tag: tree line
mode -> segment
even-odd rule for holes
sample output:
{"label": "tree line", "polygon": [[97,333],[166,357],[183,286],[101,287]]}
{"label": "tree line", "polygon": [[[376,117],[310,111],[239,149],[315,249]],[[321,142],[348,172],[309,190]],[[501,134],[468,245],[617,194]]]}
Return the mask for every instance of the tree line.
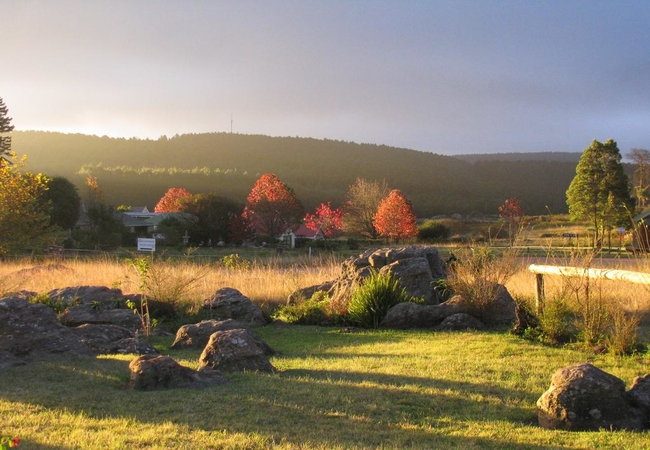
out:
{"label": "tree line", "polygon": [[153,206],[170,186],[182,187],[192,192],[212,192],[243,203],[252,185],[263,173],[274,173],[291,186],[308,209],[313,209],[326,198],[337,206],[341,206],[347,189],[358,177],[370,180],[382,180],[399,189],[409,198],[418,217],[429,217],[442,214],[493,214],[505,198],[516,197],[528,214],[567,213],[565,192],[575,173],[576,161],[478,161],[471,163],[449,156],[392,147],[330,140],[217,133],[189,134],[156,140],[126,139],[44,132],[19,132],[13,131],[14,149],[19,155],[27,154],[32,170],[67,178],[83,190],[86,175],[91,172],[102,184],[107,199],[114,204]]}

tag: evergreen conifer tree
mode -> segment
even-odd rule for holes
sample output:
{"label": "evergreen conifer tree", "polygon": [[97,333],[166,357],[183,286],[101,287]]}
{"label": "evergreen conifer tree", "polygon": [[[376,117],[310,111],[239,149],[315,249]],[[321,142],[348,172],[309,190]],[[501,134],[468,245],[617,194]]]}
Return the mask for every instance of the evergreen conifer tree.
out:
{"label": "evergreen conifer tree", "polygon": [[610,139],[603,143],[594,140],[590,146],[584,150],[576,169],[576,174],[567,191],[567,203],[572,220],[589,220],[595,230],[595,244],[602,243],[602,239],[606,232],[617,226],[630,225],[630,219],[634,213],[634,201],[630,194],[630,184],[621,162],[622,157],[615,141]]}
{"label": "evergreen conifer tree", "polygon": [[11,136],[8,135],[13,131],[14,127],[11,123],[11,119],[8,115],[8,109],[3,100],[0,96],[0,166],[4,164],[9,164],[11,160],[10,156],[11,150]]}

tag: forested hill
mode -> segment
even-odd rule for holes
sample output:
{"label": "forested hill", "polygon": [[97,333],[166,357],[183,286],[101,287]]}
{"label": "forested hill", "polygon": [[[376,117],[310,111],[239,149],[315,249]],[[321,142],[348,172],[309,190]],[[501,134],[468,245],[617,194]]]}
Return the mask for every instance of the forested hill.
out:
{"label": "forested hill", "polygon": [[64,176],[77,185],[83,195],[86,175],[90,173],[96,176],[107,200],[116,205],[146,205],[151,209],[169,187],[184,187],[193,193],[210,192],[229,197],[243,203],[256,179],[263,173],[274,173],[294,190],[307,209],[311,210],[321,202],[331,201],[336,206],[340,205],[350,184],[358,177],[370,180],[386,180],[391,188],[401,189],[412,202],[418,217],[455,213],[479,213],[494,214],[506,198],[516,196],[527,214],[559,213],[566,211],[565,192],[575,173],[575,161],[479,161],[471,163],[454,157],[385,146],[318,139],[220,133],[190,134],[155,140],[127,139],[33,131],[13,132],[13,149],[18,155],[27,154],[29,170],[39,171],[51,176]]}
{"label": "forested hill", "polygon": [[511,162],[528,161],[562,162],[571,162],[577,164],[582,154],[581,152],[533,152],[529,153],[506,153],[484,154],[473,154],[455,155],[456,158],[472,163],[482,161],[507,161]]}

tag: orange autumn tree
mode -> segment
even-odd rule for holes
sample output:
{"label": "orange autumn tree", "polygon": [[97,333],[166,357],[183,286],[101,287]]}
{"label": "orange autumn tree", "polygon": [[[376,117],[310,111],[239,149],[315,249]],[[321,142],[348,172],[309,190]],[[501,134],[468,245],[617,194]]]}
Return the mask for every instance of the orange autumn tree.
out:
{"label": "orange autumn tree", "polygon": [[169,188],[165,194],[155,206],[154,212],[159,213],[173,213],[182,211],[182,200],[193,196],[190,192],[183,188]]}
{"label": "orange autumn tree", "polygon": [[315,209],[315,214],[307,213],[304,219],[305,225],[310,229],[316,231],[320,228],[327,237],[334,236],[341,231],[342,223],[342,212],[341,208],[331,209],[331,202],[326,203],[323,203]]}
{"label": "orange autumn tree", "polygon": [[302,205],[291,188],[285,184],[275,174],[264,174],[257,180],[248,197],[242,216],[247,221],[258,236],[263,235],[278,237],[288,228],[299,224],[305,212]]}
{"label": "orange autumn tree", "polygon": [[415,215],[413,213],[411,204],[399,189],[394,189],[389,194],[379,205],[373,223],[380,236],[396,239],[408,238],[417,236],[418,232]]}

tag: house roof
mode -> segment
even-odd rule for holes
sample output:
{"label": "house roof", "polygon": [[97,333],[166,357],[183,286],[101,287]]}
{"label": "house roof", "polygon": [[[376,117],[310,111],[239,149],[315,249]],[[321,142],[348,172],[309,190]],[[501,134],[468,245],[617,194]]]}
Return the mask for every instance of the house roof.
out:
{"label": "house roof", "polygon": [[312,238],[310,239],[323,238],[324,234],[320,227],[316,230],[311,229],[304,225],[302,225],[293,233],[297,236],[295,237]]}

